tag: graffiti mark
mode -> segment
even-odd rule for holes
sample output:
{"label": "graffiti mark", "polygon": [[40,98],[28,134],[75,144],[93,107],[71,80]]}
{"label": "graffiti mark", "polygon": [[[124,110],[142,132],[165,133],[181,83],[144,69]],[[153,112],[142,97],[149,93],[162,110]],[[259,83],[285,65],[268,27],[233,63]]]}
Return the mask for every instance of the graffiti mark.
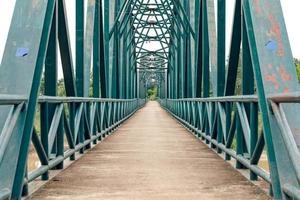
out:
{"label": "graffiti mark", "polygon": [[276,41],[272,40],[270,40],[265,44],[267,45],[265,45],[268,50],[273,51],[277,49],[277,45]]}
{"label": "graffiti mark", "polygon": [[18,57],[24,57],[28,55],[29,53],[29,49],[27,48],[20,47],[22,48],[17,48],[17,50],[15,56]]}

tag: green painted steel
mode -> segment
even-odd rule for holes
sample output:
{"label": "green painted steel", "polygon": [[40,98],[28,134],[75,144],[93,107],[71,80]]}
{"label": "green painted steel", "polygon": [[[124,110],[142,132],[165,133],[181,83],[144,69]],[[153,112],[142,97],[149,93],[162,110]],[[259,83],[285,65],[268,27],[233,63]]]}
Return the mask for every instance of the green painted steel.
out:
{"label": "green painted steel", "polygon": [[[63,168],[64,160],[68,158],[72,160],[76,159],[76,152],[84,153],[85,150],[92,147],[91,143],[95,144],[110,134],[125,120],[144,104],[146,100],[137,98],[138,93],[133,90],[136,86],[137,74],[126,65],[123,66],[131,75],[128,80],[123,73],[119,73],[120,78],[111,74],[111,66],[115,65],[116,70],[121,70],[119,57],[124,54],[129,56],[127,51],[122,52],[117,49],[117,57],[110,57],[109,44],[113,40],[109,36],[110,27],[114,20],[109,21],[105,20],[117,11],[118,20],[117,24],[121,23],[126,18],[114,2],[101,0],[88,0],[86,10],[83,1],[76,1],[76,49],[75,66],[72,57],[68,21],[66,13],[66,4],[64,0],[41,1],[33,3],[29,1],[17,0],[5,49],[0,69],[1,73],[0,120],[0,199],[20,199],[22,195],[28,195],[28,183],[39,177],[47,181],[49,170]],[[28,172],[26,167],[30,141],[37,152],[41,165],[38,169]],[[60,49],[66,97],[58,97],[58,46]],[[114,95],[115,99],[105,98],[110,96],[122,85],[117,85],[111,77],[122,80],[132,93],[127,95]],[[115,36],[115,41],[119,41],[120,30],[117,25],[112,32]],[[63,147],[65,138],[67,140],[68,148]],[[126,30],[130,30],[130,24],[125,24]],[[36,126],[36,120],[40,121],[40,128]],[[44,90],[39,90],[42,81]],[[128,11],[129,7],[127,3],[125,7]],[[124,38],[125,43],[129,41]]]}
{"label": "green painted steel", "polygon": [[[148,87],[157,86],[161,105],[167,110],[189,130],[228,160],[235,158],[237,169],[249,169],[249,178],[255,182],[260,177],[269,183],[274,199],[300,199],[299,137],[300,119],[297,114],[300,100],[299,87],[281,7],[280,0],[236,1],[228,62],[226,62],[226,33],[226,0],[103,0],[73,1],[76,6],[75,41],[70,40],[65,0],[38,1],[34,3],[28,0],[17,0],[0,70],[0,199],[19,199],[28,193],[28,183],[39,177],[43,180],[49,180],[49,170],[63,168],[65,159],[76,160],[76,152],[83,153],[112,132],[146,102]],[[37,169],[28,173],[26,165],[31,140],[42,165]],[[66,97],[58,97],[58,49],[60,50]],[[265,148],[268,158],[271,173],[266,172],[257,165]],[[40,130],[35,125],[36,115],[40,117]],[[72,55],[71,47],[72,41],[76,44],[75,55]],[[41,82],[45,82],[43,90],[39,91]],[[64,146],[65,137],[68,144],[68,151]]]}
{"label": "green painted steel", "polygon": [[[196,79],[191,81],[197,84],[192,90],[188,87],[190,79],[194,78],[187,75],[191,69],[183,66],[189,66],[189,45],[186,39],[177,40],[183,47],[185,53],[178,54],[183,61],[174,66],[179,72],[179,79],[180,94],[177,99],[173,94],[175,88],[170,85],[178,74],[168,73],[168,98],[160,98],[161,104],[178,120],[198,137],[202,139],[219,153],[224,153],[226,161],[232,158],[236,158],[236,169],[249,169],[251,180],[257,180],[259,176],[270,183],[271,191],[275,199],[299,199],[300,186],[299,165],[300,156],[299,151],[299,138],[298,133],[300,120],[297,114],[299,107],[298,94],[299,86],[282,12],[279,0],[243,1],[236,1],[233,23],[231,45],[227,67],[225,57],[226,15],[226,0],[211,1],[207,0],[201,0],[196,6],[200,7],[195,15],[197,23],[195,29],[197,49],[196,66]],[[265,146],[270,168],[270,175],[257,165]],[[179,5],[173,7],[176,12],[181,7],[187,6],[185,1],[176,1]],[[195,89],[197,99],[186,98]],[[182,20],[188,18],[185,12],[178,12]],[[186,24],[183,38],[187,37],[189,24]],[[174,58],[173,62],[179,58]]]}

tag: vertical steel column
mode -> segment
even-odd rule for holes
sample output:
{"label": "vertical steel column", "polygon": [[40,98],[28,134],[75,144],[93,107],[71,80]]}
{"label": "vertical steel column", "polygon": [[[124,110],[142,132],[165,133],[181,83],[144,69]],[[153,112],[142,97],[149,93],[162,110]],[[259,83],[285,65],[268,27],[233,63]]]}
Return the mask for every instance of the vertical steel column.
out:
{"label": "vertical steel column", "polygon": [[104,9],[100,9],[105,12],[104,13],[103,21],[104,25],[103,33],[104,35],[104,46],[105,52],[104,50],[105,61],[106,83],[106,97],[110,98],[111,96],[111,92],[110,67],[110,54],[109,56],[110,49],[110,38],[109,34],[110,20],[110,0],[101,0],[104,1]]}
{"label": "vertical steel column", "polygon": [[78,96],[83,97],[84,95],[84,1],[80,0],[76,0],[76,84]]}
{"label": "vertical steel column", "polygon": [[236,1],[236,3],[234,13],[233,27],[231,39],[231,43],[229,57],[227,75],[226,81],[225,90],[224,92],[225,96],[233,96],[235,93],[236,83],[237,73],[239,61],[241,44],[241,1]]}
{"label": "vertical steel column", "polygon": [[[120,47],[119,28],[119,24],[117,21],[116,24],[114,31],[113,47],[113,51],[112,70],[112,84],[111,89],[113,99],[114,98],[119,98],[119,92],[120,94],[119,87],[119,65]],[[116,20],[118,15],[120,3],[120,0],[113,0],[115,1],[114,14],[114,19]]]}
{"label": "vertical steel column", "polygon": [[[189,29],[192,28],[187,25],[185,26],[187,27],[186,30],[187,34],[185,39],[186,39],[186,79],[186,97],[191,98],[194,96],[194,81],[193,79],[194,75],[193,76],[194,71],[194,67],[191,62],[192,61],[191,56],[191,31],[194,31]],[[185,1],[184,4],[185,13],[182,13],[187,15],[187,22],[185,22],[186,24],[189,23],[190,19],[190,1]]]}
{"label": "vertical steel column", "polygon": [[[51,30],[48,45],[46,57],[45,62],[45,70],[44,74],[45,88],[44,95],[49,96],[57,96],[57,50],[58,44],[57,46],[58,30],[58,4],[56,3],[52,21]],[[48,133],[53,116],[55,109],[55,105],[50,105],[47,103],[41,104],[41,116],[40,120],[41,126],[41,141],[46,153],[49,157],[48,140]],[[42,177],[43,180],[48,180],[48,171]]]}
{"label": "vertical steel column", "polygon": [[202,96],[202,82],[203,66],[202,68],[203,63],[202,58],[203,58],[202,53],[203,31],[202,33],[203,21],[203,13],[202,15],[203,7],[203,0],[200,0],[199,3],[199,9],[196,9],[198,21],[196,36],[197,34],[197,41],[196,48],[197,46],[196,57],[196,97],[198,97],[198,98]]}
{"label": "vertical steel column", "polygon": [[[76,30],[76,80],[77,94],[80,98],[84,96],[84,44],[84,16],[85,12],[84,7],[84,1],[80,0],[76,0],[76,23],[75,21]],[[79,136],[78,143],[83,143],[84,141],[84,134],[83,119],[83,115],[81,116],[79,131]],[[80,149],[80,153],[84,153],[84,148]]]}
{"label": "vertical steel column", "polygon": [[202,81],[203,89],[202,93],[202,97],[209,97],[210,93],[210,87],[209,60],[209,41],[208,26],[207,7],[207,0],[202,0],[202,77],[203,75]]}
{"label": "vertical steel column", "polygon": [[107,76],[108,66],[107,59],[105,51],[107,50],[106,45],[106,34],[104,33],[105,27],[104,27],[106,23],[104,19],[103,20],[103,15],[107,13],[104,11],[103,13],[103,9],[106,7],[102,5],[107,2],[104,1],[106,0],[99,0],[99,5],[97,5],[97,6],[99,10],[99,19],[98,19],[100,24],[99,25],[99,48],[100,70],[100,79],[101,93],[101,97],[104,98],[108,97],[108,80],[107,80],[109,76]]}
{"label": "vertical steel column", "polygon": [[92,76],[91,72],[91,67],[92,61],[91,63],[93,47],[94,33],[95,10],[96,8],[95,0],[88,0],[87,5],[86,14],[86,18],[84,36],[84,53],[83,57],[84,63],[83,68],[84,66],[83,73],[83,96],[86,97],[92,96],[90,93],[90,84]]}
{"label": "vertical steel column", "polygon": [[66,95],[75,97],[77,94],[76,79],[74,73],[74,68],[71,50],[71,47],[69,37],[68,25],[67,21],[65,1],[60,0],[60,1],[56,2],[58,3],[58,37],[62,67],[63,71],[64,81],[66,91]]}
{"label": "vertical steel column", "polygon": [[101,80],[100,75],[101,77],[100,70],[100,50],[101,48],[100,43],[101,33],[100,31],[102,30],[100,26],[102,26],[101,19],[102,21],[102,17],[99,15],[102,15],[101,9],[101,5],[99,4],[102,4],[101,0],[95,0],[95,14],[94,19],[95,17],[94,24],[93,51],[93,97],[99,98],[101,95],[99,94],[103,91],[100,92],[100,87],[101,83],[100,82]]}
{"label": "vertical steel column", "polygon": [[[226,55],[225,57],[226,49],[226,1],[224,0],[218,0],[217,5],[217,87],[217,96],[223,96],[224,92],[225,78],[225,65]],[[221,125],[221,118],[217,116],[217,139],[218,143],[223,143],[223,135],[226,135],[223,132]],[[218,148],[218,153],[222,152],[220,148]],[[220,106],[217,103],[216,106]],[[216,114],[219,115],[219,113]]]}
{"label": "vertical steel column", "polygon": [[226,0],[218,0],[217,5],[217,41],[218,39],[217,46],[217,92],[217,96],[223,96],[224,92],[225,78],[225,65],[226,55],[225,56],[226,47]]}

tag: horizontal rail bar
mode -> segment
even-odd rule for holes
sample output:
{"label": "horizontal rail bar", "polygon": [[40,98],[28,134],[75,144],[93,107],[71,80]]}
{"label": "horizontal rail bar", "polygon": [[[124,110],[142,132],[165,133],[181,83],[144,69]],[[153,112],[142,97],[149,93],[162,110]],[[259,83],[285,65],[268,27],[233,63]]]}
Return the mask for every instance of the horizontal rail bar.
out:
{"label": "horizontal rail bar", "polygon": [[24,96],[12,95],[0,94],[0,105],[13,105],[20,104],[27,101],[28,99]]}
{"label": "horizontal rail bar", "polygon": [[[44,102],[51,103],[75,103],[98,102],[132,102],[138,100],[143,100],[141,99],[120,99],[100,98],[93,98],[73,97],[60,97],[44,96],[40,96],[39,99],[39,103],[46,103]],[[28,98],[24,96],[12,95],[6,95],[0,94],[0,105],[13,105],[22,103],[28,101]]]}
{"label": "horizontal rail bar", "polygon": [[269,97],[268,96],[268,100],[270,100],[276,103],[300,103],[300,92],[295,92],[293,93],[288,93],[281,95],[273,95]]}
{"label": "horizontal rail bar", "polygon": [[[73,103],[80,102],[82,103],[87,102],[128,102],[137,100],[135,99],[117,99],[97,98],[93,98],[71,97],[61,97],[43,96],[39,96],[39,103],[45,103],[43,102],[54,103],[66,103],[75,102]],[[174,101],[179,102],[183,101],[202,102],[258,102],[258,96],[254,95],[242,95],[240,96],[227,96],[221,97],[199,98],[195,98],[173,99],[169,99],[166,101]],[[300,102],[300,92],[295,92],[293,93],[289,93],[282,95],[273,95],[267,98],[271,100],[276,103],[293,103]],[[24,96],[12,95],[0,94],[0,105],[10,105],[19,104],[23,102],[27,102],[28,99]]]}
{"label": "horizontal rail bar", "polygon": [[76,103],[84,103],[93,102],[97,102],[101,103],[102,102],[133,102],[140,99],[117,99],[99,98],[91,98],[73,97],[57,97],[45,96],[41,96],[39,99],[39,103]]}
{"label": "horizontal rail bar", "polygon": [[201,98],[193,98],[175,99],[167,99],[167,101],[180,102],[188,102],[186,101],[193,102],[258,102],[258,97],[255,95],[244,95],[242,96],[229,96],[219,97]]}

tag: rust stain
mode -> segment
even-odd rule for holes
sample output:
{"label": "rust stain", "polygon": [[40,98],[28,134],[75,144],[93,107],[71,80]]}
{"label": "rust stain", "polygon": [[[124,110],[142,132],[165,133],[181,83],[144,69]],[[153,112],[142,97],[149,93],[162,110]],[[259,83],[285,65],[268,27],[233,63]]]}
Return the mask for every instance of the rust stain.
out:
{"label": "rust stain", "polygon": [[253,4],[254,2],[254,6],[256,14],[261,14],[261,8],[259,4],[260,4],[260,0],[254,0]]}
{"label": "rust stain", "polygon": [[284,66],[285,65],[281,65],[279,69],[280,77],[281,75],[282,80],[287,81],[291,81],[292,79],[291,75],[287,72]]}
{"label": "rust stain", "polygon": [[281,29],[279,24],[275,17],[271,14],[269,14],[268,18],[271,24],[271,29],[269,31],[269,35],[275,37],[278,43],[278,47],[277,54],[278,56],[282,57],[286,54],[285,53],[283,42]]}
{"label": "rust stain", "polygon": [[280,87],[275,74],[271,74],[273,75],[265,75],[265,80],[271,82],[274,86],[277,91],[279,88]]}
{"label": "rust stain", "polygon": [[283,93],[290,93],[291,92],[289,88],[287,87],[285,87],[283,91]]}
{"label": "rust stain", "polygon": [[270,70],[271,69],[273,68],[272,64],[268,64],[267,66]]}
{"label": "rust stain", "polygon": [[293,128],[290,130],[294,133],[299,133],[300,129],[298,128]]}

